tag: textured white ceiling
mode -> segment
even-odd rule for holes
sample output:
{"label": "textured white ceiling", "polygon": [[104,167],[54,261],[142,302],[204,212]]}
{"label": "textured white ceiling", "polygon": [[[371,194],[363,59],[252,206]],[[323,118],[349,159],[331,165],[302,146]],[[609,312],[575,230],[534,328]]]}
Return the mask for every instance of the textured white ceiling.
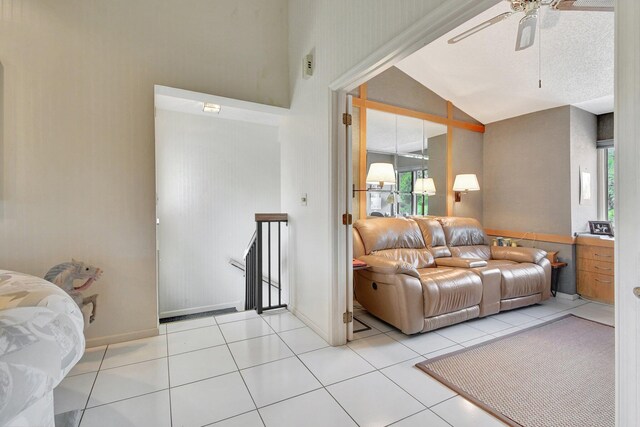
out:
{"label": "textured white ceiling", "polygon": [[[543,8],[541,12],[541,32],[532,48],[517,53],[514,48],[519,20],[523,14],[515,15],[456,44],[448,45],[447,40],[463,31],[510,9],[509,3],[503,1],[402,61],[396,66],[407,74],[484,124],[563,105],[574,105],[596,114],[613,111],[614,56],[614,12],[560,12]],[[541,41],[541,59],[542,89],[538,89],[539,47]]]}
{"label": "textured white ceiling", "polygon": [[411,153],[421,151],[423,136],[425,139],[425,155],[428,148],[427,139],[447,133],[447,127],[441,124],[425,121],[419,119],[403,116],[367,109],[367,149],[369,150],[392,153]]}

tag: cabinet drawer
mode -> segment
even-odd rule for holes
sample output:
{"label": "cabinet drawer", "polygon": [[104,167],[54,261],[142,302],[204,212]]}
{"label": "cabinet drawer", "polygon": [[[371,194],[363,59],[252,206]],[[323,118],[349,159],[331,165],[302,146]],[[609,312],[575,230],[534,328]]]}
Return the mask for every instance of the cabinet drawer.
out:
{"label": "cabinet drawer", "polygon": [[613,276],[595,273],[582,270],[578,270],[577,290],[578,294],[587,298],[607,303],[612,304],[614,300],[614,280]]}
{"label": "cabinet drawer", "polygon": [[603,261],[614,262],[614,249],[605,247],[589,246],[578,245],[576,251],[577,249],[577,257],[582,258],[594,260]]}
{"label": "cabinet drawer", "polygon": [[585,258],[578,258],[577,263],[577,270],[583,270],[587,272],[597,273],[603,275],[609,275],[613,277],[614,273],[614,263],[610,261],[604,261]]}

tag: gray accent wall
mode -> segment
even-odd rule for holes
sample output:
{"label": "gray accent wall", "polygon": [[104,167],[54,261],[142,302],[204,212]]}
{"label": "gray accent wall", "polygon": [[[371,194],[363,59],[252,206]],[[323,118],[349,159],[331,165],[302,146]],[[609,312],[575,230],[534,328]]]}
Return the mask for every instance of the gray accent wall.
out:
{"label": "gray accent wall", "polygon": [[447,160],[447,134],[428,139],[428,147],[427,151],[429,158],[427,162],[428,172],[429,177],[433,178],[436,186],[436,195],[428,196],[428,214],[439,216],[446,216],[446,184],[447,172],[446,168]]}
{"label": "gray accent wall", "polygon": [[480,191],[471,192],[461,195],[461,201],[453,203],[453,215],[461,217],[473,217],[483,223],[483,191],[484,187],[483,170],[483,163],[477,159],[483,159],[483,134],[454,127],[453,132],[452,165],[454,173],[454,179],[456,174],[476,174],[480,187]]}
{"label": "gray accent wall", "polygon": [[567,235],[571,233],[570,136],[570,108],[565,106],[508,119],[486,125],[483,156],[484,162],[484,205],[483,214],[485,227],[493,229],[516,230]]}
{"label": "gray accent wall", "polygon": [[446,100],[442,98],[397,68],[392,67],[371,79],[367,84],[368,99],[413,110],[445,117],[447,113],[447,104]]}
{"label": "gray accent wall", "polygon": [[[526,238],[517,243],[523,246],[535,247],[550,251],[558,251],[560,259],[570,265],[560,273],[559,288],[560,292],[575,294],[575,248],[571,245],[535,241],[535,233],[567,235],[587,230],[589,220],[597,219],[597,153],[596,149],[597,129],[596,116],[573,106],[563,106],[488,124],[484,136],[483,152],[484,170],[482,186],[484,190],[483,219],[485,228],[521,231]],[[591,201],[580,204],[580,169],[591,173]]]}

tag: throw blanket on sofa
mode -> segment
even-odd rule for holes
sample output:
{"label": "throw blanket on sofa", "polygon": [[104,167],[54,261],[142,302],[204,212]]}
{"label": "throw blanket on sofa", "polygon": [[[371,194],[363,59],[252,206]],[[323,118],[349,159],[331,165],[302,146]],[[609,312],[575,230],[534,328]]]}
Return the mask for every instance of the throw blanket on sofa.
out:
{"label": "throw blanket on sofa", "polygon": [[[48,396],[49,401],[53,389],[65,376],[82,356],[85,346],[83,331],[83,316],[77,304],[60,288],[40,278],[20,273],[0,270],[0,425],[4,425],[26,411],[35,403]],[[50,413],[50,420],[24,420],[37,425],[47,425],[54,415]]]}

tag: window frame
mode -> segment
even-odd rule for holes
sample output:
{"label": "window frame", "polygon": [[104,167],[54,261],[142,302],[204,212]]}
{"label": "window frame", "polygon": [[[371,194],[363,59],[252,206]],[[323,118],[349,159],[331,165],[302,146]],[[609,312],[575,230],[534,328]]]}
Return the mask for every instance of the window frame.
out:
{"label": "window frame", "polygon": [[[406,216],[400,209],[402,195],[411,195],[411,207],[409,215],[417,215],[417,196],[414,192],[414,186],[419,173],[422,173],[423,177],[428,178],[428,169],[421,167],[417,169],[396,170],[396,176],[398,200],[395,204],[395,210],[398,216]],[[411,188],[409,193],[400,191],[400,175],[404,173],[411,173]],[[426,206],[428,210],[428,199],[423,198],[422,206],[423,208],[423,215],[429,214],[424,212],[425,204],[425,200],[427,201]],[[422,196],[429,198],[426,194]]]}

